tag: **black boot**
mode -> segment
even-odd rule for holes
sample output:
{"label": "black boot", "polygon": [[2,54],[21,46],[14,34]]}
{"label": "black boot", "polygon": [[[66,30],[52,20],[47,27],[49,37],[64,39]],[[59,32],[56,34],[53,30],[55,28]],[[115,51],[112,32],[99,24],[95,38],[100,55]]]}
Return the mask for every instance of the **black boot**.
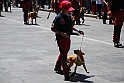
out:
{"label": "black boot", "polygon": [[56,73],[61,74],[63,75],[63,71],[62,71],[61,67],[55,66],[54,71],[56,71]]}
{"label": "black boot", "polygon": [[71,78],[69,77],[72,77],[77,73],[75,72],[65,72],[64,75],[65,81],[67,81]]}
{"label": "black boot", "polygon": [[115,42],[114,45],[114,47],[121,48],[123,47],[121,43],[119,42]]}

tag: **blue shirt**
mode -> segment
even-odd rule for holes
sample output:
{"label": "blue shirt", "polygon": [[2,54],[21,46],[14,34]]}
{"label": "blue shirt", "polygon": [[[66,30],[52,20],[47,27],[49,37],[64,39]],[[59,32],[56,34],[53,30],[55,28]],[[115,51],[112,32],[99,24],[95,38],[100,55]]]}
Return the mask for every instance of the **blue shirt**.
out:
{"label": "blue shirt", "polygon": [[[68,15],[64,15],[61,13],[59,13],[55,18],[53,21],[54,25],[52,28],[53,29],[55,29],[59,31],[64,32],[69,35],[73,34],[72,33],[72,26],[73,28],[71,17],[68,13]],[[57,37],[63,37],[59,34],[56,34]]]}

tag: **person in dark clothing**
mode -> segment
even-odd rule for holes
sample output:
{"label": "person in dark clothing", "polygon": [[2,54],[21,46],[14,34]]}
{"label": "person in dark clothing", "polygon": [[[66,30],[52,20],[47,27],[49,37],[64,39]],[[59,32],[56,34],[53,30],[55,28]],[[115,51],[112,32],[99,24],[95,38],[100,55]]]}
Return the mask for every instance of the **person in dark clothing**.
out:
{"label": "person in dark clothing", "polygon": [[28,21],[28,12],[29,12],[32,5],[32,1],[30,0],[22,0],[21,3],[22,6],[21,6],[24,13],[23,15],[24,19],[24,24],[28,24],[27,19]]}
{"label": "person in dark clothing", "polygon": [[44,9],[45,8],[46,0],[41,0],[41,7]]}
{"label": "person in dark clothing", "polygon": [[[74,27],[72,23],[72,21],[70,16],[71,15],[67,14],[75,9],[73,7],[72,9],[71,2],[67,1],[63,1],[61,2],[59,7],[61,8],[62,13],[59,13],[55,18],[53,21],[52,26],[51,24],[51,29],[54,33],[55,31],[56,38],[60,53],[60,55],[59,55],[57,60],[56,63],[54,70],[59,73],[63,73],[64,75],[65,80],[67,80],[71,77],[70,76],[69,72],[70,68],[67,64],[66,62],[67,58],[68,50],[69,52],[71,42],[70,37],[70,36],[73,32],[72,31],[74,30],[78,32],[83,35],[84,35],[84,32],[80,30],[78,30],[75,28]],[[61,68],[61,66],[63,68],[63,72]]]}
{"label": "person in dark clothing", "polygon": [[[104,4],[103,5],[103,24],[106,24],[107,16],[108,9],[107,8],[107,4],[108,0],[103,0]],[[113,16],[109,15],[109,24],[113,24],[112,17]]]}
{"label": "person in dark clothing", "polygon": [[120,38],[121,30],[123,25],[124,19],[124,0],[108,0],[107,7],[108,5],[108,10],[109,10],[108,14],[112,14],[112,17],[114,22],[114,26],[113,37],[114,47],[121,48],[119,47],[123,47],[121,43],[120,42]]}
{"label": "person in dark clothing", "polygon": [[0,0],[0,12],[3,11],[3,0]]}

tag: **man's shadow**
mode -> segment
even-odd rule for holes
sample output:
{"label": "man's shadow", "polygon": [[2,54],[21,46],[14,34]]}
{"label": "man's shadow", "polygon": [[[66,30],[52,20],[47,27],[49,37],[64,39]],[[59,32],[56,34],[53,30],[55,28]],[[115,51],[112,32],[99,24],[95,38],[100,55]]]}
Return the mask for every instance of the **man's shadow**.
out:
{"label": "man's shadow", "polygon": [[80,82],[93,83],[92,81],[85,80],[88,78],[94,77],[94,75],[89,76],[82,74],[77,73],[72,77],[70,77],[69,81],[74,82]]}

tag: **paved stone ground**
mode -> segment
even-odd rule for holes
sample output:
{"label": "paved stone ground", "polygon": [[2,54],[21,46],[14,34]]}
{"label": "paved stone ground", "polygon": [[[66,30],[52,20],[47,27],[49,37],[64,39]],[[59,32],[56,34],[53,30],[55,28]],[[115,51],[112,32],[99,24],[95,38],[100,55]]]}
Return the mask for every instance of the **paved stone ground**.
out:
{"label": "paved stone ground", "polygon": [[[82,66],[77,67],[77,74],[76,76],[71,78],[70,81],[66,81],[62,80],[64,79],[63,75],[56,74],[53,70],[57,56],[59,53],[56,43],[54,33],[50,30],[50,26],[53,19],[54,19],[55,15],[54,13],[51,13],[50,18],[46,20],[48,13],[49,12],[41,11],[39,13],[39,18],[37,18],[37,21],[38,25],[24,25],[22,16],[23,14],[21,9],[19,8],[12,8],[12,12],[11,13],[7,12],[2,12],[2,15],[6,17],[0,17],[0,83],[17,83],[15,82],[22,83],[71,83],[71,82],[75,83],[79,82],[80,83],[124,83],[124,48],[115,48],[113,47],[112,36],[113,25],[103,25],[101,20],[98,19],[85,17],[85,23],[82,25],[76,25],[75,27],[84,31],[85,33],[85,37],[83,37],[83,43],[82,40],[82,36],[71,36],[72,42],[71,48],[69,54],[73,54],[73,50],[82,47],[82,49],[85,53],[85,59],[87,68],[90,73],[88,74],[85,72]],[[121,41],[124,45],[124,28],[122,28]],[[81,47],[81,43],[82,41],[82,45]]]}

